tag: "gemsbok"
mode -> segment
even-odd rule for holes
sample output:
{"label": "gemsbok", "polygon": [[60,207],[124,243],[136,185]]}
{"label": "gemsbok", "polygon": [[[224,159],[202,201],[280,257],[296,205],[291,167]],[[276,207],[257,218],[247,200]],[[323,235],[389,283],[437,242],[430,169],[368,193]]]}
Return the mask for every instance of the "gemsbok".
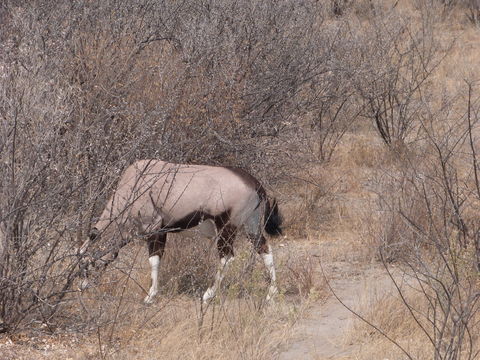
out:
{"label": "gemsbok", "polygon": [[[175,164],[157,160],[140,160],[129,166],[122,175],[116,188],[99,219],[93,227],[88,239],[81,245],[78,252],[83,276],[82,288],[88,285],[89,268],[104,268],[116,258],[120,249],[134,237],[141,237],[147,241],[151,271],[151,286],[145,299],[145,303],[152,303],[158,292],[158,280],[159,266],[164,250],[168,233],[178,232],[194,227],[204,221],[212,221],[216,230],[216,243],[220,259],[220,263],[213,285],[207,289],[203,296],[203,301],[207,303],[214,297],[220,285],[227,267],[234,257],[233,240],[239,229],[243,228],[257,253],[262,257],[269,275],[270,283],[267,295],[268,301],[277,293],[276,278],[272,249],[263,235],[263,230],[274,236],[282,233],[281,227],[282,221],[276,200],[270,203],[265,190],[258,180],[241,168]],[[91,251],[100,236],[109,239],[103,251]]]}

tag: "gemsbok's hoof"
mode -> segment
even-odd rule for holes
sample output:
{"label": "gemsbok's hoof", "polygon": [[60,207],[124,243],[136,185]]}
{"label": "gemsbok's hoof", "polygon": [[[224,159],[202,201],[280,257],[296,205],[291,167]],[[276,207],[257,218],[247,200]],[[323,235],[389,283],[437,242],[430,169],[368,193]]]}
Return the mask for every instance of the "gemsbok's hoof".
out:
{"label": "gemsbok's hoof", "polygon": [[208,288],[206,292],[204,294],[202,298],[203,305],[207,305],[214,299],[215,295],[215,290],[211,288]]}
{"label": "gemsbok's hoof", "polygon": [[149,305],[153,304],[154,302],[154,298],[156,297],[148,295],[144,298],[144,304]]}

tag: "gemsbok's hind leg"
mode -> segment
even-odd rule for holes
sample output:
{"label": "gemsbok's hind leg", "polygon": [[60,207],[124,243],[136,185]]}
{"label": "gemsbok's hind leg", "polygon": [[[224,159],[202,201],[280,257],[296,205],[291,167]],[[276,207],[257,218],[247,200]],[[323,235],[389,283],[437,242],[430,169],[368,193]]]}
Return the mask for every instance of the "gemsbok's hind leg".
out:
{"label": "gemsbok's hind leg", "polygon": [[272,250],[266,239],[262,234],[261,221],[261,207],[258,207],[247,220],[245,227],[248,237],[252,243],[256,251],[262,258],[265,266],[268,272],[270,285],[268,291],[266,299],[269,301],[273,300],[273,297],[278,293],[278,289],[276,285],[276,274]]}
{"label": "gemsbok's hind leg", "polygon": [[220,258],[220,264],[216,274],[213,286],[209,287],[206,291],[203,296],[203,302],[208,303],[211,299],[215,297],[217,291],[220,286],[223,279],[230,263],[234,259],[233,244],[233,240],[235,236],[236,232],[236,228],[231,226],[225,225],[220,228],[221,224],[217,224],[217,228],[220,233],[217,239],[217,248]]}
{"label": "gemsbok's hind leg", "polygon": [[166,232],[161,234],[156,234],[151,236],[148,240],[149,261],[151,268],[151,286],[147,295],[143,301],[147,304],[151,304],[154,298],[158,292],[158,278],[160,261],[163,254],[166,242]]}
{"label": "gemsbok's hind leg", "polygon": [[278,293],[278,289],[276,285],[276,274],[271,246],[267,244],[267,242],[264,236],[260,234],[260,239],[255,241],[254,245],[256,252],[262,257],[265,266],[268,272],[270,284],[266,299],[268,301],[272,301],[274,296]]}

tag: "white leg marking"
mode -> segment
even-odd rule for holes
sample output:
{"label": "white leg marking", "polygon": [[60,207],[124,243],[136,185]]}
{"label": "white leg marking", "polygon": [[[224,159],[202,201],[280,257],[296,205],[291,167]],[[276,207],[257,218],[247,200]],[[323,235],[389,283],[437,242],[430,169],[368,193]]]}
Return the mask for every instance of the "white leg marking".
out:
{"label": "white leg marking", "polygon": [[225,257],[220,259],[220,265],[215,278],[215,281],[212,287],[209,287],[206,291],[203,296],[203,303],[207,303],[215,296],[216,292],[220,286],[223,279],[226,271],[230,262],[235,258],[233,257]]}
{"label": "white leg marking", "polygon": [[149,261],[151,268],[151,286],[148,295],[145,297],[144,302],[148,304],[152,303],[154,298],[157,295],[158,291],[158,274],[159,270],[160,258],[157,254],[153,256],[149,257]]}
{"label": "white leg marking", "polygon": [[278,290],[276,284],[276,274],[275,270],[273,257],[272,250],[270,245],[268,245],[268,253],[262,254],[262,257],[265,265],[269,273],[270,279],[270,283],[269,290],[267,296],[267,301],[271,301],[273,298],[278,292]]}

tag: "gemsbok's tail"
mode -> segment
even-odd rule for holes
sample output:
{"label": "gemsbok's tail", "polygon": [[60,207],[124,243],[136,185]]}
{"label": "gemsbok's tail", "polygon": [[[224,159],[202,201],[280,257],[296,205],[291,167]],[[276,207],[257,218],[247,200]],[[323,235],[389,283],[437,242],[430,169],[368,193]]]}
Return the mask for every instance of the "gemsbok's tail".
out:
{"label": "gemsbok's tail", "polygon": [[273,199],[272,204],[266,198],[265,215],[264,214],[265,231],[270,235],[275,236],[282,235],[282,231],[281,227],[282,223],[282,217],[279,211],[278,206],[276,199]]}

